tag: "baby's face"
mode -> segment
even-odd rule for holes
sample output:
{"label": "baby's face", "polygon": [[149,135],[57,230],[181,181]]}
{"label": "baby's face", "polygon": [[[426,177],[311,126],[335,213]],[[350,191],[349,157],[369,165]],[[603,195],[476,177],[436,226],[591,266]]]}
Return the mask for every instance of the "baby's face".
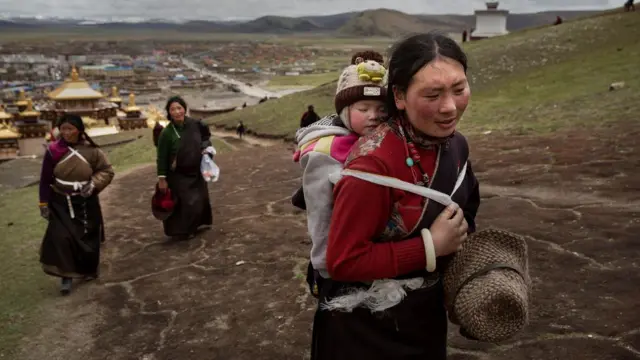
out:
{"label": "baby's face", "polygon": [[349,118],[351,127],[353,131],[361,136],[366,135],[373,131],[387,115],[386,107],[384,102],[376,100],[361,100],[349,106]]}

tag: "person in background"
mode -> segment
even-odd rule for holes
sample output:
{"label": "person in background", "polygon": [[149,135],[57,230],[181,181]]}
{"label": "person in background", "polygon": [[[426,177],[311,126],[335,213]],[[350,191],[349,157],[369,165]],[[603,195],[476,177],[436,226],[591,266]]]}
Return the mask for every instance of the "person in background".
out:
{"label": "person in background", "polygon": [[319,120],[321,120],[320,119],[319,115],[315,112],[314,107],[313,105],[308,105],[307,111],[303,114],[300,120],[300,128],[306,127]]}
{"label": "person in background", "polygon": [[624,5],[625,11],[629,12],[630,11],[635,11],[635,9],[634,0],[627,0]]}
{"label": "person in background", "polygon": [[[469,150],[466,138],[455,130],[470,100],[470,87],[466,76],[467,58],[456,41],[443,35],[430,33],[411,36],[397,43],[394,47],[389,61],[387,95],[388,121],[357,141],[345,162],[345,173],[337,181],[333,191],[334,201],[328,237],[326,264],[329,278],[324,280],[320,292],[318,308],[314,317],[311,360],[351,360],[357,357],[370,360],[401,360],[418,359],[443,360],[447,358],[447,318],[440,272],[451,255],[461,247],[469,232],[475,231],[475,218],[480,202],[478,182],[468,161]],[[452,195],[453,204],[447,207],[411,192],[373,183],[355,176],[365,173],[382,176],[390,182],[401,181]]]}
{"label": "person in background", "polygon": [[91,280],[97,278],[100,258],[100,246],[104,239],[104,224],[98,194],[108,186],[114,177],[114,172],[106,156],[85,132],[84,124],[79,116],[67,113],[58,124],[60,137],[49,144],[44,156],[39,187],[40,209],[41,216],[49,222],[40,249],[40,262],[45,273],[61,278],[61,293],[66,296],[71,290],[73,278]]}
{"label": "person in background", "polygon": [[153,130],[153,139],[154,145],[157,149],[159,138],[161,133],[164,128],[160,123],[160,121],[156,119],[155,124]]}
{"label": "person in background", "polygon": [[239,138],[242,139],[242,138],[245,133],[246,129],[244,123],[243,125],[243,121],[240,121],[236,128],[236,132]]}
{"label": "person in background", "polygon": [[172,194],[177,197],[177,203],[170,217],[163,221],[163,227],[166,235],[181,240],[193,238],[201,226],[212,226],[212,213],[207,184],[200,171],[200,165],[205,149],[212,145],[210,140],[211,134],[209,128],[200,121],[186,116],[187,108],[186,102],[180,96],[175,96],[168,99],[166,105],[167,117],[170,122],[162,131],[159,138],[157,150],[157,164],[158,186],[159,191],[170,189]]}

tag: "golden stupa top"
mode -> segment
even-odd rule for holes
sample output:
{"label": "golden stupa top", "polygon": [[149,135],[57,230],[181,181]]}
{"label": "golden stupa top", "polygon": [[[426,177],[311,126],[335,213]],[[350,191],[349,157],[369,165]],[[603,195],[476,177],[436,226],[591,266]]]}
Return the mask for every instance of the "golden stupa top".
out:
{"label": "golden stupa top", "polygon": [[15,105],[20,106],[25,106],[27,105],[27,101],[24,89],[20,89],[19,92],[18,99],[15,103]]}
{"label": "golden stupa top", "polygon": [[20,135],[17,131],[10,126],[5,124],[0,124],[0,139],[17,139],[21,136]]}
{"label": "golden stupa top", "polygon": [[85,80],[80,78],[75,66],[73,66],[70,78],[67,78],[62,85],[49,93],[48,96],[51,100],[92,100],[104,98],[103,94],[93,89]]}
{"label": "golden stupa top", "polygon": [[28,98],[27,101],[27,106],[25,110],[26,111],[20,112],[20,117],[39,117],[41,113],[40,112],[35,110],[33,106],[32,98]]}
{"label": "golden stupa top", "polygon": [[128,105],[125,109],[125,112],[131,112],[140,111],[140,109],[135,103],[135,95],[132,93],[130,93],[129,96],[129,101]]}
{"label": "golden stupa top", "polygon": [[7,114],[3,105],[0,105],[0,121],[5,120],[9,120],[13,118],[14,117],[10,114],[8,112]]}
{"label": "golden stupa top", "polygon": [[109,99],[110,102],[121,102],[122,100],[119,96],[118,90],[116,86],[113,86],[112,89],[111,96]]}

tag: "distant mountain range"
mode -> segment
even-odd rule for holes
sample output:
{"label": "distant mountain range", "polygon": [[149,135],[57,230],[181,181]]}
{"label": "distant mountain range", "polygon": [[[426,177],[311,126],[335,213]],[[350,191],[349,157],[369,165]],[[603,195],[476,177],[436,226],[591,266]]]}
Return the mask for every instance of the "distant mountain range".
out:
{"label": "distant mountain range", "polygon": [[[187,32],[252,33],[283,34],[306,33],[328,33],[340,36],[397,36],[409,33],[436,30],[451,32],[460,32],[475,26],[475,17],[471,15],[414,15],[387,9],[375,9],[359,12],[353,12],[322,16],[287,17],[277,16],[266,16],[246,21],[212,21],[200,20],[179,22],[151,19],[132,19],[125,21],[100,21],[81,19],[57,19],[13,18],[0,20],[0,31],[20,31],[49,29],[54,30],[92,29],[97,30],[105,29],[118,30],[169,30]],[[581,16],[587,16],[601,11],[546,11],[548,12],[510,14],[507,21],[507,27],[509,31],[551,24],[557,16],[569,19]]]}

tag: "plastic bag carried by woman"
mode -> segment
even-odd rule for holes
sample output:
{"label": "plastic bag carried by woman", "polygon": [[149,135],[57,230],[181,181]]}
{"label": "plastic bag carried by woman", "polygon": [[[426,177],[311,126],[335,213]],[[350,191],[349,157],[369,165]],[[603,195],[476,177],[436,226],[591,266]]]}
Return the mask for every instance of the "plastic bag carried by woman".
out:
{"label": "plastic bag carried by woman", "polygon": [[202,156],[200,169],[205,181],[210,182],[214,182],[218,181],[220,170],[218,166],[215,163],[212,158],[216,154],[216,150],[212,146],[208,146],[204,151]]}

